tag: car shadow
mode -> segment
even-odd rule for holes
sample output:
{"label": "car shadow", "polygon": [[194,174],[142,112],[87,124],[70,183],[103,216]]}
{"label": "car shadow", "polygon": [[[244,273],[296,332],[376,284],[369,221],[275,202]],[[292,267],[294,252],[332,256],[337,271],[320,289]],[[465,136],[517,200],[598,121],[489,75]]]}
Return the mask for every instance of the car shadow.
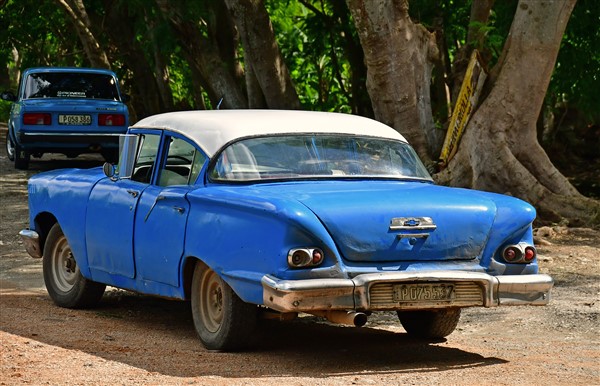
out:
{"label": "car shadow", "polygon": [[[87,310],[70,310],[56,307],[46,294],[3,291],[0,301],[2,310],[0,317],[0,329],[5,332],[50,345],[81,351],[106,360],[119,362],[154,373],[178,377],[212,376],[230,378],[290,377],[297,376],[317,378],[358,374],[436,372],[501,364],[507,361],[493,357],[488,357],[449,346],[446,341],[426,342],[411,338],[406,333],[366,327],[359,328],[339,326],[316,322],[317,318],[307,317],[285,322],[261,321],[252,349],[233,353],[210,351],[203,348],[196,336],[188,303],[154,298],[119,290],[111,290],[106,294],[98,308]],[[23,325],[22,320],[30,321]]]}

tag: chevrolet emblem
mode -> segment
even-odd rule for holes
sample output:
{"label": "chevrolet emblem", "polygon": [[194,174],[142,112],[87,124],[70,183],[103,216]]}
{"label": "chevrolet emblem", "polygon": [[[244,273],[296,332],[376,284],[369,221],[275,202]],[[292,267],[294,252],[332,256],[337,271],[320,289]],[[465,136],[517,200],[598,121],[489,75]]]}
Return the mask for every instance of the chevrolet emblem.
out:
{"label": "chevrolet emblem", "polygon": [[435,230],[437,227],[433,221],[431,217],[400,217],[398,218],[394,218],[391,220],[389,230]]}

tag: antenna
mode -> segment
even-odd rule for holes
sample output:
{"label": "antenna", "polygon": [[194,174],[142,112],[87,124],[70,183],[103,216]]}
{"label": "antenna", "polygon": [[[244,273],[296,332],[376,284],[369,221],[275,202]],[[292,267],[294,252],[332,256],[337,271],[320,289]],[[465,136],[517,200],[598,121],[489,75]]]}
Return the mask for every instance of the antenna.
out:
{"label": "antenna", "polygon": [[218,110],[220,110],[220,107],[223,101],[223,96],[219,101],[216,108]]}

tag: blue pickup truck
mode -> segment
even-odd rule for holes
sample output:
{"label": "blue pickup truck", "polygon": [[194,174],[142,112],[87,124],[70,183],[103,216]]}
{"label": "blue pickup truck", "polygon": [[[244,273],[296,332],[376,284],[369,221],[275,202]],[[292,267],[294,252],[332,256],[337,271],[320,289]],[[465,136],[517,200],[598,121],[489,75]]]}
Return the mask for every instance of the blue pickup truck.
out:
{"label": "blue pickup truck", "polygon": [[69,157],[75,157],[84,153],[100,153],[108,160],[116,159],[118,152],[118,136],[126,132],[129,122],[128,108],[125,103],[129,97],[121,93],[116,74],[110,70],[100,69],[57,67],[28,68],[23,72],[17,93],[3,92],[1,96],[3,100],[14,102],[10,114],[6,139],[6,153],[17,169],[27,169],[31,156],[40,157],[45,153],[62,153]]}

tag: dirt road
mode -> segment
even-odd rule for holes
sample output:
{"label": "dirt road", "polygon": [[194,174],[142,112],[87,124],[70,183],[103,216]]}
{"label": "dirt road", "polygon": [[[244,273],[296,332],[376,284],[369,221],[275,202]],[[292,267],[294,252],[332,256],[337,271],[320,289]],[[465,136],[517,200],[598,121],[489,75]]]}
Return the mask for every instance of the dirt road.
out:
{"label": "dirt road", "polygon": [[[32,161],[30,171],[15,171],[2,148],[0,160],[0,385],[192,385],[408,385],[437,384],[528,385],[600,385],[600,233],[587,229],[546,228],[539,231],[545,238],[538,246],[543,272],[549,273],[557,280],[551,304],[546,307],[523,307],[465,310],[457,331],[441,342],[424,342],[407,337],[393,313],[373,315],[365,328],[336,327],[313,317],[303,317],[291,322],[265,322],[262,326],[260,343],[253,350],[240,353],[222,353],[206,351],[196,339],[188,303],[151,298],[115,289],[107,291],[99,308],[82,311],[62,309],[53,305],[44,289],[40,261],[28,257],[16,235],[18,231],[28,225],[26,181],[28,177],[43,170],[60,167],[89,167],[101,165],[100,158],[92,157],[74,162],[61,157],[47,157],[41,162]],[[5,129],[1,130],[0,143],[4,146]]]}

